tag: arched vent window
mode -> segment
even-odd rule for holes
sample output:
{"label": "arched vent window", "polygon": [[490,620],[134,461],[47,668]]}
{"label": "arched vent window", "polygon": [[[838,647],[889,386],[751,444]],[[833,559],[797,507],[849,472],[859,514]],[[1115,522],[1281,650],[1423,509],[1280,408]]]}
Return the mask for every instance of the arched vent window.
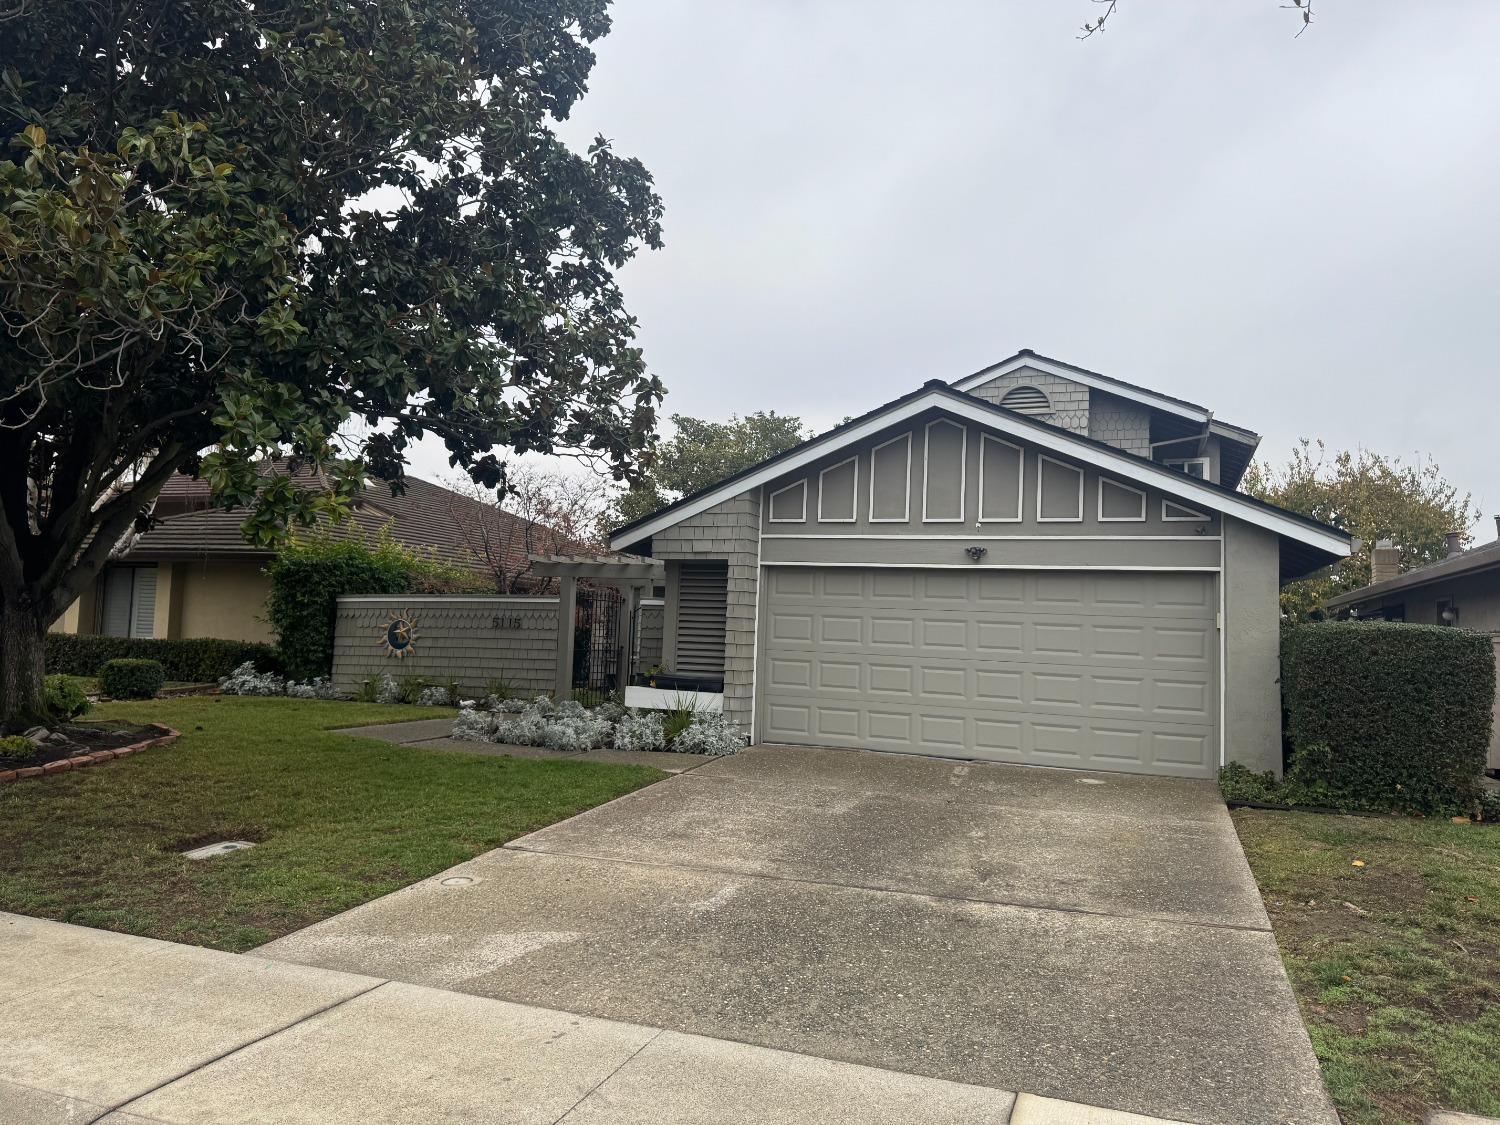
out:
{"label": "arched vent window", "polygon": [[1050,402],[1046,394],[1039,388],[1029,385],[1016,386],[1006,393],[1000,401],[999,405],[1023,414],[1042,414],[1051,412]]}

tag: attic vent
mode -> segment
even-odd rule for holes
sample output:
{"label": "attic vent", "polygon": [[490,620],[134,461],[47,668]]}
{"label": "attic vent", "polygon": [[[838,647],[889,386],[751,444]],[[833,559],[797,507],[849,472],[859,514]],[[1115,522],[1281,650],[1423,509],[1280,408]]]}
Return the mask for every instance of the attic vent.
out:
{"label": "attic vent", "polygon": [[1039,414],[1051,412],[1050,402],[1046,394],[1039,388],[1030,385],[1016,386],[1006,393],[1000,401],[999,405],[1023,414]]}

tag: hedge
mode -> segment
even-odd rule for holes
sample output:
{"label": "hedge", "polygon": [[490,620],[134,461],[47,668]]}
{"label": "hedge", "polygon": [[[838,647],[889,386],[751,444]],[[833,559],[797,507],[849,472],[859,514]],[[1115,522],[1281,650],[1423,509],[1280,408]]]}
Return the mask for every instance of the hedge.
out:
{"label": "hedge", "polygon": [[325,676],[331,673],[338,595],[467,592],[485,588],[471,573],[438,562],[431,554],[417,552],[397,542],[383,532],[371,542],[318,533],[283,547],[268,568],[272,588],[267,604],[267,616],[277,634],[285,672],[290,678],[303,679]]}
{"label": "hedge", "polygon": [[1383,622],[1322,622],[1294,626],[1284,633],[1282,651],[1283,693],[1291,755],[1288,781],[1325,789],[1332,803],[1347,807],[1390,808],[1427,813],[1467,810],[1475,801],[1489,746],[1495,688],[1495,660],[1491,640],[1485,635],[1445,627]]}
{"label": "hedge", "polygon": [[122,637],[52,633],[47,636],[45,660],[48,673],[90,677],[97,676],[102,665],[112,659],[150,659],[160,663],[168,680],[189,683],[209,683],[226,676],[248,660],[264,671],[280,671],[280,659],[274,647],[268,644],[211,638],[174,639]]}
{"label": "hedge", "polygon": [[100,689],[105,695],[115,699],[147,699],[155,697],[164,685],[166,679],[162,665],[154,660],[121,658],[107,661],[99,668]]}

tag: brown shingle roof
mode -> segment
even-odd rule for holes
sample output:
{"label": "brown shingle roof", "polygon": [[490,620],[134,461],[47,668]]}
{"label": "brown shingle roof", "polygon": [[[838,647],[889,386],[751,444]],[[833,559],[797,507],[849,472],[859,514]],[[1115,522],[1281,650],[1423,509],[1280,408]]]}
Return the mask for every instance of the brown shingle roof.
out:
{"label": "brown shingle roof", "polygon": [[[567,545],[552,530],[423,479],[407,476],[402,494],[393,495],[387,482],[372,477],[354,503],[350,518],[338,525],[324,520],[320,525],[334,537],[358,536],[374,538],[384,528],[400,544],[431,552],[440,561],[489,575],[484,545],[488,542],[490,553],[503,556],[506,572],[513,574],[526,570],[527,554],[565,549]],[[140,560],[202,559],[208,557],[269,557],[273,551],[246,543],[241,531],[245,510],[210,507],[210,489],[206,482],[180,474],[166,483],[155,506],[160,522],[134,539],[124,553]],[[299,473],[311,486],[317,479],[305,471]],[[532,527],[529,544],[525,528]]]}

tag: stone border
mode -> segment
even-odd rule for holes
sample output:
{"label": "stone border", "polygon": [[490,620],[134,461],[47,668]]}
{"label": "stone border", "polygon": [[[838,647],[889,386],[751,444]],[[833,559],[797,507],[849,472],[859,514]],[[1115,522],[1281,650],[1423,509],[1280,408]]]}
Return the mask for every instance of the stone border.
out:
{"label": "stone border", "polygon": [[152,723],[147,725],[162,732],[159,736],[114,749],[101,750],[68,758],[55,760],[42,766],[25,767],[20,769],[0,771],[0,784],[36,777],[54,775],[75,770],[142,752],[150,748],[170,745],[181,737],[181,733],[165,725]]}

